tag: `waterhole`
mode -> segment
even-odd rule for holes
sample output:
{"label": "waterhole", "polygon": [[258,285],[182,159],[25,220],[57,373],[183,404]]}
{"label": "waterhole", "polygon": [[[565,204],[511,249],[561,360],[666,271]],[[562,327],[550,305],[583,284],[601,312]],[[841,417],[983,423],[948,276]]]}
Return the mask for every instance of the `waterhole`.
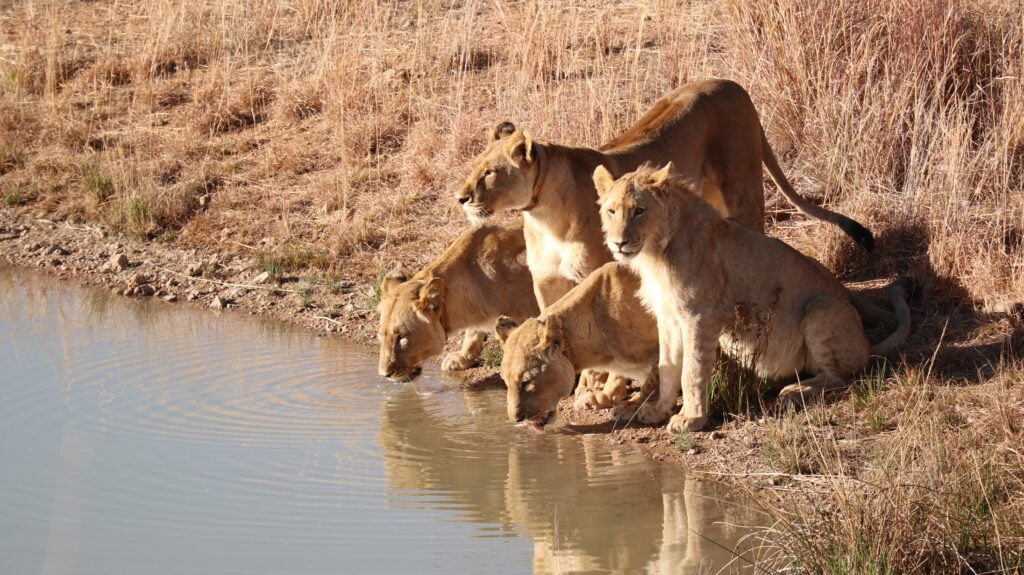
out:
{"label": "waterhole", "polygon": [[374,350],[230,311],[218,313],[151,301],[136,301],[16,269],[0,267],[0,573],[86,574],[145,573],[558,573],[601,572],[710,573],[743,569],[742,549],[751,511],[739,502],[726,500],[722,489],[597,436],[537,433],[506,424],[503,389],[466,390],[429,368],[415,383],[397,385],[378,378]]}

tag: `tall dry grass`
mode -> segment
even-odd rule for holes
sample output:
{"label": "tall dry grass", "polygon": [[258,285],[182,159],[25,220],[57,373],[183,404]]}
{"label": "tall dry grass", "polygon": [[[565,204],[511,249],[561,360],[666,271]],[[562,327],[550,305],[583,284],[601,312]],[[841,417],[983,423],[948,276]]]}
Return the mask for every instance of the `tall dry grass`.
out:
{"label": "tall dry grass", "polygon": [[[33,0],[0,7],[0,189],[14,209],[106,225],[120,233],[227,251],[253,251],[295,269],[311,265],[367,282],[397,261],[415,266],[426,262],[466,225],[449,196],[490,128],[506,118],[552,142],[596,146],[624,129],[664,92],[686,81],[709,76],[731,77],[749,88],[771,142],[800,191],[864,222],[878,235],[877,252],[867,257],[830,227],[794,218],[777,194],[768,193],[776,233],[850,280],[900,273],[913,275],[924,293],[915,317],[925,361],[936,347],[956,358],[972,352],[983,331],[1003,330],[988,354],[949,370],[939,365],[914,391],[942,394],[977,420],[1023,416],[1016,359],[1021,344],[1019,324],[980,325],[969,318],[1024,300],[1024,8],[1018,3],[983,0],[735,0],[684,2],[508,1],[147,0],[80,2]],[[1007,519],[1020,519],[1020,423],[981,428],[943,425],[925,403],[895,401],[907,411],[877,417],[879,459],[851,490],[843,454],[801,436],[814,422],[779,423],[775,453],[796,472],[827,474],[823,499],[779,511],[774,548],[782,561],[808,572],[935,572],[1019,566],[1021,539]],[[839,557],[880,557],[885,563],[843,563]],[[923,365],[920,353],[908,359],[912,370]],[[897,528],[878,531],[875,519]]]}

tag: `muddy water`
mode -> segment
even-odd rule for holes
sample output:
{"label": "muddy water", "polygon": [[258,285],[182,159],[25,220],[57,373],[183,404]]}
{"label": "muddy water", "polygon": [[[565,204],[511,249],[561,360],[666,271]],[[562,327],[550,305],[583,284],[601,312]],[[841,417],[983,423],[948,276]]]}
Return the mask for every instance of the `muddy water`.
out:
{"label": "muddy water", "polygon": [[335,573],[712,572],[741,565],[732,552],[752,518],[744,507],[723,501],[714,485],[687,479],[683,474],[595,436],[539,435],[505,424],[502,389],[465,391],[433,372],[407,386],[382,382],[375,374],[375,358],[368,350],[264,321],[153,302],[134,301],[25,272],[0,268],[0,573]]}

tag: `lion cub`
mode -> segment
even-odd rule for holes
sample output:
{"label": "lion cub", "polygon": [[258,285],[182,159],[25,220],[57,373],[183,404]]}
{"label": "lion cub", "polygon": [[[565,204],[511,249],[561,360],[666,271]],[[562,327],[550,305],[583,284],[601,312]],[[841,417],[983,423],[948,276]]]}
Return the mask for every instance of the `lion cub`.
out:
{"label": "lion cub", "polygon": [[508,315],[521,321],[540,313],[532,289],[532,279],[525,261],[525,241],[521,226],[480,225],[471,228],[458,237],[440,256],[410,279],[399,271],[386,276],[380,285],[379,322],[378,336],[380,343],[379,374],[394,381],[408,381],[419,375],[423,363],[442,352],[449,334],[463,330],[465,335],[461,350],[447,355],[440,366],[446,371],[470,368],[477,360],[487,334],[499,316]]}
{"label": "lion cub", "polygon": [[[870,346],[857,311],[845,287],[820,264],[783,243],[721,217],[711,206],[691,192],[689,183],[677,175],[671,162],[658,171],[647,165],[616,180],[601,166],[593,174],[599,197],[600,212],[606,243],[616,260],[628,264],[641,278],[640,300],[658,317],[660,393],[657,403],[642,405],[636,416],[645,423],[660,423],[672,414],[681,385],[683,396],[683,412],[672,416],[667,428],[673,432],[702,429],[707,421],[706,393],[719,347],[765,377],[775,379],[798,376],[798,382],[783,388],[779,399],[789,402],[844,385],[846,377],[866,367],[870,354],[885,354],[903,342],[910,330],[910,316],[899,281],[890,288],[890,298],[898,319],[897,329],[880,344]],[[800,381],[801,372],[812,376]]]}
{"label": "lion cub", "polygon": [[[610,371],[643,382],[648,379],[658,359],[658,335],[655,319],[646,312],[636,296],[641,281],[628,267],[612,262],[599,268],[564,296],[545,309],[544,313],[519,325],[508,316],[499,319],[494,331],[503,345],[502,378],[506,382],[509,419],[514,422],[525,421],[540,430],[554,418],[558,401],[573,392],[576,372],[587,368]],[[624,381],[621,388],[622,396],[626,392]]]}

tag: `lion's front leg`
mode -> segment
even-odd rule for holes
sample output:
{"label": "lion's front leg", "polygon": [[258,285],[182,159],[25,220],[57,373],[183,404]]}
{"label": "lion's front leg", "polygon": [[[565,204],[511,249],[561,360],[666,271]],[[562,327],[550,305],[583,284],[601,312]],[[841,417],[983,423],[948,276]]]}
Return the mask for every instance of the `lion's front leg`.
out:
{"label": "lion's front leg", "polygon": [[680,392],[680,383],[682,379],[682,368],[684,357],[682,326],[674,318],[658,317],[659,349],[659,363],[658,367],[659,391],[657,400],[644,402],[637,410],[637,418],[642,422],[648,424],[659,424],[665,421],[675,410],[675,404]]}
{"label": "lion's front leg", "polygon": [[462,346],[459,351],[447,354],[443,359],[441,365],[443,371],[453,371],[464,370],[469,368],[476,364],[483,346],[487,333],[480,330],[467,329],[465,332]]}
{"label": "lion's front leg", "polygon": [[681,384],[683,397],[683,407],[681,412],[670,419],[667,430],[674,433],[680,433],[684,431],[698,431],[706,425],[708,420],[707,407],[707,393],[708,385],[712,377],[717,356],[719,331],[713,322],[703,319],[697,319],[687,322],[683,338],[683,359]]}

